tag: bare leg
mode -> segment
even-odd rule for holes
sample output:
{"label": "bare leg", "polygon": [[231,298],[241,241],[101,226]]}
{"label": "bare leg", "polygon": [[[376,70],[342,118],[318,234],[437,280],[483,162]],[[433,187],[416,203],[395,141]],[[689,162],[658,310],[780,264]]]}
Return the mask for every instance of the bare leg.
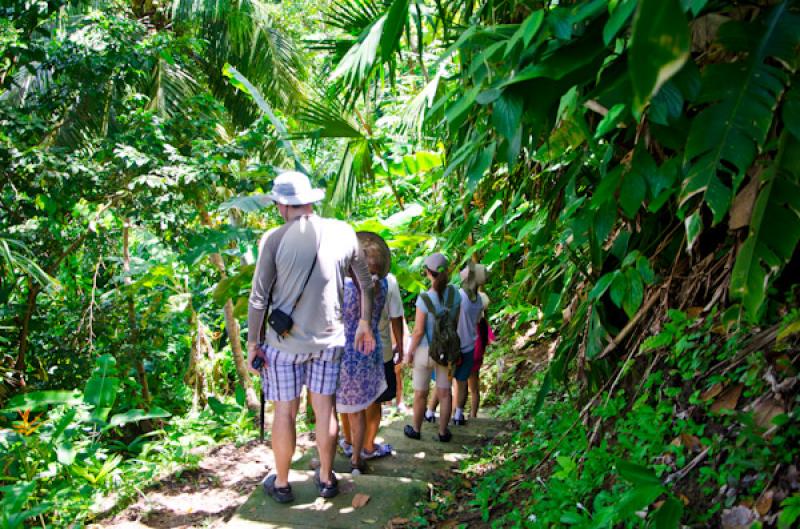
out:
{"label": "bare leg", "polygon": [[333,395],[324,395],[313,392],[310,392],[311,401],[316,419],[316,442],[320,460],[320,480],[327,483],[331,482],[333,460],[335,453],[335,446],[338,433],[338,424],[335,411]]}
{"label": "bare leg", "polygon": [[426,408],[426,404],[429,391],[427,389],[423,391],[415,390],[414,394],[413,413],[413,426],[416,432],[420,432],[424,414]]}
{"label": "bare leg", "polygon": [[275,459],[277,479],[275,483],[276,487],[287,487],[288,481],[289,469],[296,445],[296,416],[300,399],[296,399],[292,401],[274,401],[274,414],[272,428],[272,437],[271,444]]}
{"label": "bare leg", "polygon": [[365,410],[366,420],[366,426],[363,445],[365,452],[373,452],[375,449],[375,440],[380,426],[381,416],[381,403],[375,402]]}
{"label": "bare leg", "polygon": [[437,388],[437,392],[439,399],[440,406],[439,429],[439,434],[444,436],[447,431],[452,409],[452,396],[450,388]]}
{"label": "bare leg", "polygon": [[455,399],[456,407],[463,409],[465,406],[467,395],[467,389],[468,381],[461,381],[454,379],[454,385],[456,398]]}
{"label": "bare leg", "polygon": [[349,414],[341,413],[340,416],[340,422],[341,428],[345,442],[352,445],[352,439],[349,418]]}
{"label": "bare leg", "polygon": [[351,464],[357,467],[361,460],[361,451],[364,445],[365,432],[366,426],[366,415],[363,410],[355,413],[350,413],[348,419],[350,424],[352,439],[352,446],[353,450],[351,458]]}
{"label": "bare leg", "polygon": [[478,411],[480,399],[479,386],[479,380],[477,372],[471,374],[468,380],[469,391],[471,398],[471,405],[470,418],[476,418]]}
{"label": "bare leg", "polygon": [[397,407],[401,407],[403,403],[404,399],[403,390],[403,381],[402,370],[403,364],[401,363],[395,366],[396,385],[397,389],[395,402]]}
{"label": "bare leg", "polygon": [[427,408],[431,413],[431,414],[435,413],[436,410],[439,404],[439,396],[438,392],[434,392],[432,398],[431,396],[430,402]]}

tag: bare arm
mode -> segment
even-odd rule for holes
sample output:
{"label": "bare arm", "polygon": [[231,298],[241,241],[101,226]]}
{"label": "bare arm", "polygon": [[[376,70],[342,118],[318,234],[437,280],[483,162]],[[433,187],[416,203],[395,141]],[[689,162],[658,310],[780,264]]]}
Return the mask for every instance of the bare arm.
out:
{"label": "bare arm", "polygon": [[355,348],[365,354],[370,354],[375,349],[376,343],[370,325],[374,299],[374,291],[373,282],[369,273],[366,262],[362,256],[360,251],[356,251],[351,261],[350,270],[352,276],[360,292],[361,308],[361,317],[359,321],[355,336]]}
{"label": "bare arm", "polygon": [[406,352],[405,359],[406,363],[413,364],[414,355],[421,341],[425,331],[426,313],[418,307],[416,308],[415,325],[411,335],[411,342],[409,346],[409,350]]}
{"label": "bare arm", "polygon": [[396,349],[402,352],[403,348],[403,320],[402,316],[397,318],[391,318],[390,321],[394,342],[396,345]]}

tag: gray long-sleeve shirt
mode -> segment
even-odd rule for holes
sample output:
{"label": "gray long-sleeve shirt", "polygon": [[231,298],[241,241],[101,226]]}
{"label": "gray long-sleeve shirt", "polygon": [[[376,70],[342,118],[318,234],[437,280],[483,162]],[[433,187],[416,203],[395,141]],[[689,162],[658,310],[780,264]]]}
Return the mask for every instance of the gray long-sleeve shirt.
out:
{"label": "gray long-sleeve shirt", "polygon": [[[257,344],[266,315],[270,289],[274,282],[270,311],[277,309],[291,315],[294,322],[290,335],[280,339],[271,328],[265,334],[265,343],[288,353],[309,353],[346,344],[342,316],[343,290],[344,279],[348,274],[354,278],[361,292],[362,305],[361,310],[362,318],[368,320],[372,310],[373,294],[372,282],[365,261],[362,257],[354,230],[344,222],[312,215],[303,216],[268,232],[262,237],[249,300],[248,321],[248,342]],[[305,289],[301,291],[312,264],[314,266]],[[278,230],[283,230],[282,237],[274,237]],[[299,301],[293,313],[292,308],[299,296]],[[318,260],[314,265],[315,252]]]}

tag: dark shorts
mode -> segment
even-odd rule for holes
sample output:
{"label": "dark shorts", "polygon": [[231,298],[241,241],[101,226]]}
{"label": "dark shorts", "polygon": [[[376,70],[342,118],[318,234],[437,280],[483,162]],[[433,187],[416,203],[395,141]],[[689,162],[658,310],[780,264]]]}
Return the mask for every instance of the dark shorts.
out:
{"label": "dark shorts", "polygon": [[462,363],[458,366],[457,366],[454,372],[454,378],[459,381],[467,381],[472,371],[473,366],[474,362],[474,350],[466,353],[464,352],[461,353]]}
{"label": "dark shorts", "polygon": [[384,363],[384,372],[387,385],[387,389],[378,397],[377,402],[381,403],[388,402],[395,398],[397,389],[395,367],[393,360]]}

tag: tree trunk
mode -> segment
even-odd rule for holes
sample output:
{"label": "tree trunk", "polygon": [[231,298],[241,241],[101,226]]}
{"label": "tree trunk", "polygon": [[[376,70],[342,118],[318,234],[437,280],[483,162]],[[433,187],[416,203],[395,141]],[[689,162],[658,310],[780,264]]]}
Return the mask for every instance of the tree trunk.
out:
{"label": "tree trunk", "polygon": [[[243,352],[239,326],[234,316],[234,308],[232,300],[228,298],[224,306],[224,310],[225,326],[231,348],[239,382],[245,391],[247,407],[251,410],[258,411],[260,407],[260,402],[253,388],[250,373],[247,368],[245,356]],[[214,253],[209,257],[212,263],[218,271],[223,279],[227,277],[227,275],[222,257],[219,253]],[[198,208],[199,210],[202,222],[206,226],[211,226],[211,219],[207,212],[202,208]]]}
{"label": "tree trunk", "polygon": [[189,366],[184,377],[184,382],[193,387],[193,408],[197,409],[205,406],[207,402],[206,387],[206,374],[203,368],[203,364],[202,360],[208,349],[208,339],[203,325],[198,315],[192,307],[190,322],[195,331],[191,346]]}
{"label": "tree trunk", "polygon": [[[257,396],[253,388],[250,373],[247,368],[244,354],[241,343],[240,330],[239,325],[234,316],[234,308],[232,300],[228,299],[225,303],[224,308],[225,327],[229,340],[239,381],[246,393],[246,400],[248,408],[254,411],[258,411],[260,404]],[[222,278],[226,278],[227,276],[222,258],[220,254],[211,254],[211,261],[219,271]]]}
{"label": "tree trunk", "polygon": [[[129,349],[134,357],[134,362],[135,368],[139,377],[142,389],[142,398],[145,403],[149,404],[151,400],[147,378],[143,360],[139,353],[138,342],[138,337],[139,333],[136,319],[135,306],[135,302],[133,294],[128,288],[126,294],[127,302],[128,321],[130,332],[130,336],[128,341]],[[132,284],[132,280],[129,275],[130,269],[129,240],[129,231],[130,225],[128,220],[124,218],[123,233],[123,270],[126,275],[123,281],[124,285],[128,287]]]}

